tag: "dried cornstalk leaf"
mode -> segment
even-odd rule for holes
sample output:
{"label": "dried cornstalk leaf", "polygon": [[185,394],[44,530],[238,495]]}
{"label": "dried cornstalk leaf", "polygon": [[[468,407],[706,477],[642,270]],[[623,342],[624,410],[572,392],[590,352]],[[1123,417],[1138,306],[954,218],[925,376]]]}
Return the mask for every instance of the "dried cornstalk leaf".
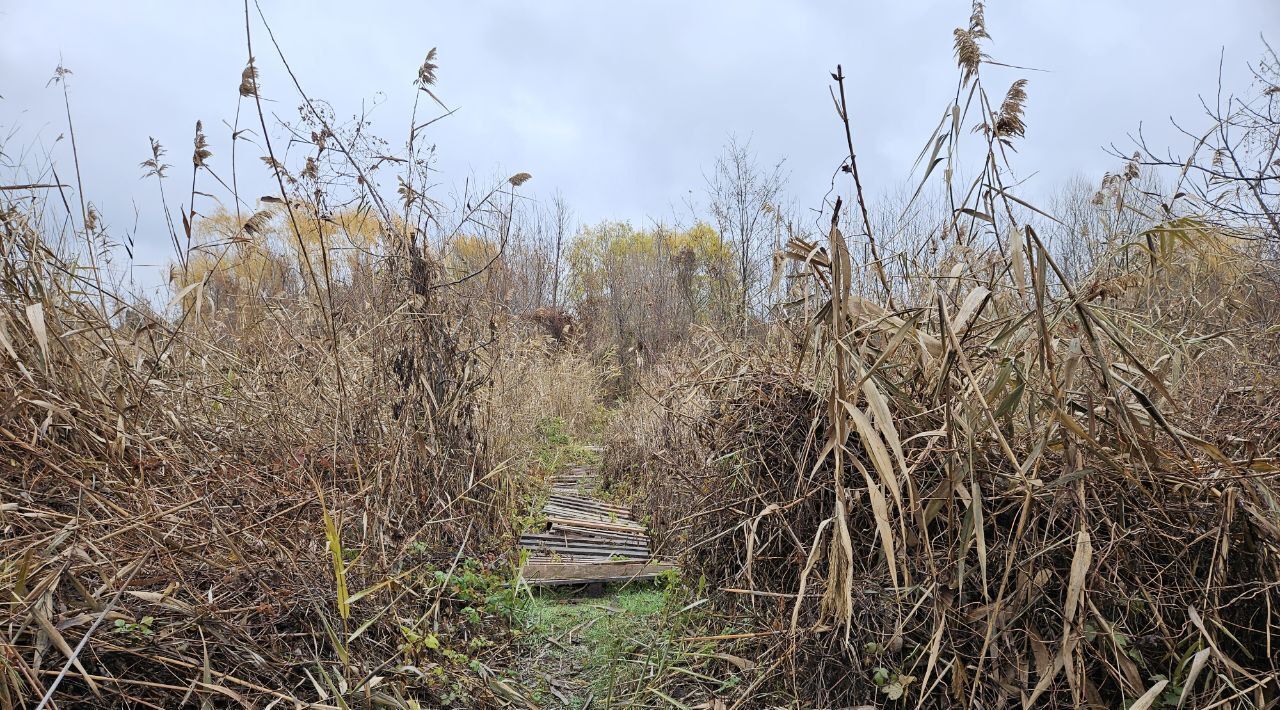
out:
{"label": "dried cornstalk leaf", "polygon": [[1212,650],[1211,648],[1203,648],[1194,655],[1183,683],[1183,687],[1178,699],[1177,708],[1181,708],[1193,692],[1195,683],[1200,673],[1203,669],[1207,661]]}
{"label": "dried cornstalk leaf", "polygon": [[848,402],[842,402],[858,432],[864,448],[867,452],[879,477],[887,486],[898,509],[903,509],[902,495],[898,478],[888,451],[880,435],[862,411]]}
{"label": "dried cornstalk leaf", "polygon": [[800,574],[795,603],[792,610],[790,631],[793,635],[797,631],[800,608],[804,600],[809,576],[822,556],[820,552],[824,549],[822,543],[822,536],[827,527],[833,522],[833,518],[826,518],[819,524],[805,565]]}
{"label": "dried cornstalk leaf", "polygon": [[1092,546],[1090,534],[1087,529],[1082,527],[1078,532],[1076,544],[1068,577],[1067,591],[1063,610],[1064,624],[1064,633],[1069,633],[1073,621],[1081,606],[1083,592],[1086,578],[1092,563]]}
{"label": "dried cornstalk leaf", "polygon": [[1147,710],[1152,707],[1169,682],[1167,679],[1161,679],[1139,697],[1129,706],[1129,710]]}
{"label": "dried cornstalk leaf", "polygon": [[854,459],[855,465],[863,474],[868,486],[868,497],[870,501],[877,531],[886,560],[892,582],[895,588],[900,586],[895,549],[895,539],[893,535],[890,513],[886,499],[878,484],[873,481],[869,473],[861,463]]}
{"label": "dried cornstalk leaf", "polygon": [[42,354],[44,362],[48,365],[50,361],[49,340],[45,317],[44,307],[42,303],[37,302],[28,305],[25,310],[28,322]]}

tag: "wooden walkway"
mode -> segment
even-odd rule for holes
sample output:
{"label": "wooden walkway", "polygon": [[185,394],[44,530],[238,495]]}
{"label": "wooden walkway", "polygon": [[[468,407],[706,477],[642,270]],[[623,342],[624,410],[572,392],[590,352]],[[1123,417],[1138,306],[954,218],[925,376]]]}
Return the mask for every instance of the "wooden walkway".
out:
{"label": "wooden walkway", "polygon": [[643,526],[631,518],[629,510],[585,495],[582,491],[594,481],[595,473],[591,468],[578,466],[556,474],[544,511],[547,524],[543,530],[526,532],[519,540],[520,547],[529,552],[523,575],[528,584],[540,586],[615,582],[653,578],[665,571],[675,569],[675,565],[652,558],[648,535]]}

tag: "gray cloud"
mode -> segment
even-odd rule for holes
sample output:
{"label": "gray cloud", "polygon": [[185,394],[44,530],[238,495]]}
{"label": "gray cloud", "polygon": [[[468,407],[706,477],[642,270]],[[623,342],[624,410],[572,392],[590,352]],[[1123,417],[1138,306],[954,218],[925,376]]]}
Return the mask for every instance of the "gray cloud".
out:
{"label": "gray cloud", "polygon": [[[786,157],[792,192],[803,205],[818,205],[841,158],[842,138],[827,95],[828,75],[837,62],[845,66],[864,178],[884,190],[901,183],[955,87],[951,29],[968,21],[967,2],[844,3],[662,2],[416,3],[264,2],[267,17],[307,92],[331,101],[342,116],[381,101],[373,113],[377,132],[393,141],[403,140],[416,68],[429,47],[440,47],[439,95],[459,113],[433,127],[429,139],[439,144],[441,180],[524,170],[534,174],[535,195],[561,189],[582,221],[663,217],[690,192],[700,197],[704,174],[730,133],[749,138],[763,161]],[[158,219],[154,185],[138,180],[150,135],[161,140],[184,171],[195,119],[204,119],[215,153],[214,168],[227,171],[228,131],[245,56],[243,18],[237,2],[198,6],[170,2],[104,3],[83,0],[59,3],[10,2],[0,15],[0,132],[21,128],[18,145],[49,145],[65,128],[60,93],[45,86],[60,58],[74,71],[71,90],[86,191],[118,230],[133,225],[133,202],[139,206],[139,261],[154,264],[166,259],[168,241]],[[1094,178],[1115,165],[1101,146],[1125,140],[1142,122],[1153,144],[1183,143],[1168,118],[1200,126],[1199,96],[1216,94],[1221,53],[1227,90],[1248,89],[1247,63],[1261,54],[1260,33],[1280,25],[1280,5],[1271,0],[1228,0],[1210,5],[1187,0],[991,2],[987,14],[994,59],[1046,71],[989,68],[987,81],[995,92],[1017,77],[1029,77],[1028,134],[1016,163],[1037,191],[1078,173]],[[299,101],[255,17],[255,47],[272,110],[289,117]],[[260,164],[248,160],[240,171],[245,181],[264,180]],[[53,148],[60,165],[70,164],[66,141]]]}

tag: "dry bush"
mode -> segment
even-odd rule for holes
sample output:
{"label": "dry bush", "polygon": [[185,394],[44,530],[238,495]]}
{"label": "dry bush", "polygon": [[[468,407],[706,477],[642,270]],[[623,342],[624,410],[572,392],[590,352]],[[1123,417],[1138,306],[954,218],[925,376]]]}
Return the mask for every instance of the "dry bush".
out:
{"label": "dry bush", "polygon": [[[675,381],[663,401],[702,401],[694,417],[670,407],[637,407],[617,423],[623,443],[610,448],[643,461],[618,476],[641,476],[667,549],[685,550],[686,575],[735,592],[718,595],[724,611],[762,634],[732,650],[769,670],[760,687],[821,706],[839,706],[881,697],[896,682],[929,704],[998,706],[1035,699],[1053,706],[1112,706],[1156,687],[1202,706],[1240,692],[1259,708],[1271,701],[1265,682],[1276,678],[1274,582],[1280,572],[1280,493],[1274,483],[1279,425],[1272,409],[1248,406],[1280,395],[1275,378],[1227,380],[1241,369],[1275,373],[1276,332],[1237,333],[1232,343],[1211,337],[1215,327],[1179,333],[1165,329],[1161,319],[1063,295],[1039,306],[1007,280],[946,292],[900,319],[859,298],[844,306],[844,363],[837,363],[830,320],[817,326],[810,368],[778,354],[722,355],[701,368],[699,384]],[[1267,366],[1238,365],[1241,351],[1265,354]],[[663,442],[678,442],[678,459]]]}
{"label": "dry bush", "polygon": [[[1033,212],[1005,186],[1004,149],[1026,129],[1009,129],[1026,91],[1017,83],[997,110],[982,89],[981,6],[970,29],[956,31],[963,76],[956,121],[928,142],[937,164],[951,159],[967,105],[976,106],[987,159],[971,183],[944,182],[955,209],[939,229],[948,240],[928,264],[893,273],[852,257],[839,200],[824,243],[792,238],[786,248],[790,320],[778,323],[775,347],[714,352],[655,397],[663,406],[635,405],[611,438],[617,450],[642,459],[640,466],[614,473],[645,491],[664,488],[653,515],[669,548],[682,550],[686,577],[706,579],[721,614],[739,631],[715,648],[753,661],[742,691],[730,691],[738,705],[799,702],[806,706],[833,707],[899,700],[918,706],[1004,707],[1016,704],[1066,707],[1274,705],[1280,677],[1276,579],[1280,579],[1280,486],[1276,485],[1280,420],[1262,404],[1280,396],[1274,278],[1258,261],[1251,229],[1158,194],[1114,208],[1146,211],[1135,231],[1118,237],[1078,281],[1067,276],[1029,222]],[[666,441],[685,451],[678,460],[658,454]],[[862,240],[875,240],[863,208]],[[857,178],[851,143],[845,166]],[[890,263],[910,263],[910,254],[894,254]]]}
{"label": "dry bush", "polygon": [[[249,333],[228,325],[234,318],[190,310],[176,321],[154,316],[107,293],[49,250],[25,212],[7,208],[0,231],[3,265],[4,407],[0,427],[4,474],[3,629],[9,649],[0,696],[7,708],[35,704],[70,657],[75,659],[54,700],[77,698],[97,704],[148,703],[170,706],[181,698],[235,698],[254,703],[294,698],[336,706],[338,696],[374,697],[400,706],[432,685],[401,663],[402,626],[416,627],[427,597],[442,594],[421,569],[445,567],[461,546],[475,550],[507,514],[493,505],[498,486],[484,481],[488,459],[472,418],[477,385],[469,358],[443,331],[445,303],[424,288],[413,302],[414,280],[432,277],[418,267],[398,278],[394,265],[378,279],[386,293],[411,294],[392,310],[333,315],[329,324],[304,302],[272,304],[272,315]],[[329,327],[341,335],[339,369],[325,335]]]}
{"label": "dry bush", "polygon": [[[471,316],[422,235],[437,221],[433,204],[414,189],[427,165],[410,140],[399,205],[384,201],[371,178],[387,151],[357,126],[338,126],[325,106],[306,100],[300,124],[286,126],[310,154],[263,158],[281,188],[250,211],[223,211],[222,239],[200,242],[202,217],[185,206],[175,230],[174,298],[165,309],[124,295],[107,283],[105,232],[89,212],[62,212],[64,202],[30,187],[0,191],[0,568],[1,707],[67,706],[304,705],[438,706],[452,692],[486,703],[511,692],[481,663],[433,653],[434,648],[464,648],[479,630],[459,622],[462,608],[479,602],[459,596],[460,557],[489,553],[507,536],[509,470],[494,466],[481,425],[487,328]],[[211,145],[197,124],[190,199],[206,194]],[[340,250],[333,239],[347,229],[333,216],[357,214],[368,238],[359,252]],[[272,272],[255,279],[229,271],[253,254],[256,247]],[[164,185],[163,151],[157,143],[144,168]],[[258,89],[251,63],[239,95],[255,103]],[[525,175],[493,189],[512,194]],[[487,197],[475,209],[495,210]]]}
{"label": "dry bush", "polygon": [[482,393],[483,427],[487,437],[489,450],[497,460],[528,465],[527,456],[538,448],[541,423],[553,418],[564,423],[563,433],[580,443],[597,439],[603,416],[600,384],[606,376],[587,354],[543,336],[526,336],[513,332],[489,350],[490,380]]}

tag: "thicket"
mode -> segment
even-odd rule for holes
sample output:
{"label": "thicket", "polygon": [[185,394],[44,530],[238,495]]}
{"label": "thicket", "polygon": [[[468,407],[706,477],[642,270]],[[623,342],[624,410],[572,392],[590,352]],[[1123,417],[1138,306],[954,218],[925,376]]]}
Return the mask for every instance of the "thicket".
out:
{"label": "thicket", "polygon": [[[173,250],[167,303],[134,297],[116,277],[134,244],[117,241],[74,175],[51,164],[18,164],[0,193],[0,590],[0,706],[221,704],[411,707],[528,704],[507,639],[522,602],[513,539],[565,443],[604,439],[605,491],[636,505],[662,551],[677,556],[702,628],[663,634],[661,670],[628,668],[629,702],[722,706],[905,704],[920,706],[1275,706],[1280,496],[1277,486],[1280,246],[1280,77],[1271,52],[1257,68],[1258,94],[1222,104],[1180,157],[1138,144],[1099,185],[1073,184],[1042,206],[1016,188],[1028,82],[988,95],[994,64],[980,4],[954,38],[960,76],[916,162],[918,180],[899,199],[877,198],[859,170],[841,70],[831,90],[845,144],[832,147],[837,191],[815,220],[789,199],[783,164],[759,162],[748,144],[731,139],[708,176],[704,205],[666,223],[577,225],[567,202],[523,200],[524,172],[467,190],[453,205],[434,197],[429,125],[449,112],[435,95],[436,52],[417,69],[416,102],[403,145],[375,139],[364,116],[346,123],[292,79],[300,115],[280,124],[267,116],[248,22],[236,122],[223,140],[195,124],[189,176],[156,141],[140,169],[155,184]],[[277,190],[255,198],[236,188],[246,170],[265,170]],[[69,71],[59,67],[72,151],[75,147]]]}
{"label": "thicket", "polygon": [[[1161,158],[1143,145],[1088,194],[1074,186],[1051,207],[1032,204],[1014,186],[1028,84],[1021,78],[993,97],[982,5],[976,4],[969,26],[955,30],[958,87],[917,161],[920,180],[898,216],[873,218],[858,170],[842,74],[833,74],[833,99],[846,137],[841,168],[851,184],[826,210],[826,234],[790,236],[777,269],[779,309],[767,336],[750,343],[709,336],[641,378],[642,396],[622,407],[607,436],[611,480],[649,507],[665,549],[681,551],[686,576],[704,579],[719,612],[738,633],[711,636],[717,650],[753,661],[741,687],[722,698],[734,707],[795,703],[825,707],[906,703],[916,706],[1274,707],[1278,695],[1276,580],[1280,578],[1280,490],[1276,487],[1278,423],[1272,402],[1278,394],[1277,232],[1280,83],[1272,53],[1257,69],[1257,95],[1223,102],[1183,157]],[[671,692],[687,701],[697,696],[686,675],[671,677]]]}

